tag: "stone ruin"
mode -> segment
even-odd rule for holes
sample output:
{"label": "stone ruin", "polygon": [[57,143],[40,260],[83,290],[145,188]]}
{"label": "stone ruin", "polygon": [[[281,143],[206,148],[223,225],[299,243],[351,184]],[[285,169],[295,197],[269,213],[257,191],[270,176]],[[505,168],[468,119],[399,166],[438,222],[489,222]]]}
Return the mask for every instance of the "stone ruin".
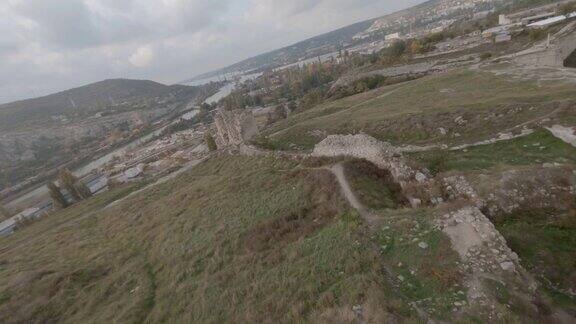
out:
{"label": "stone ruin", "polygon": [[410,164],[408,160],[402,157],[399,150],[390,144],[376,139],[366,134],[356,135],[331,135],[316,146],[313,152],[313,156],[337,157],[344,156],[365,159],[378,167],[389,171],[393,179],[402,189],[404,195],[415,209],[423,205],[437,205],[450,201],[466,201],[476,208],[480,208],[490,216],[510,213],[516,210],[533,207],[542,208],[555,206],[565,209],[576,194],[576,170],[567,166],[559,167],[554,166],[542,167],[538,169],[511,170],[491,175],[484,175],[473,181],[462,175],[452,173],[436,177],[432,177],[427,169],[420,169]]}
{"label": "stone ruin", "polygon": [[[452,201],[456,203],[443,205],[439,210],[442,214],[435,217],[434,223],[435,227],[445,233],[451,242],[452,248],[461,256],[458,264],[466,273],[465,285],[468,291],[466,301],[472,307],[496,307],[492,303],[491,288],[484,283],[485,278],[491,278],[512,287],[515,295],[530,298],[536,293],[537,283],[530,273],[523,268],[517,254],[511,250],[506,241],[481,208],[490,207],[507,211],[519,208],[523,200],[532,201],[535,194],[541,202],[557,200],[560,196],[574,195],[576,189],[574,177],[576,171],[551,168],[539,170],[540,175],[532,178],[526,176],[530,170],[505,172],[495,186],[492,178],[484,180],[491,183],[486,192],[481,191],[482,186],[460,175],[447,175],[434,178],[426,171],[411,166],[392,145],[363,134],[354,135],[330,136],[316,146],[312,155],[329,157],[346,156],[368,160],[377,166],[390,171],[393,178],[400,186],[413,208],[422,204],[437,205]],[[509,197],[512,193],[516,195],[523,192],[522,199]],[[487,192],[493,192],[491,197]]]}
{"label": "stone ruin", "polygon": [[[410,166],[401,155],[398,149],[388,143],[380,141],[366,134],[359,134],[355,135],[333,135],[329,136],[315,147],[312,155],[320,157],[330,157],[347,156],[367,160],[382,169],[388,170],[396,183],[398,183],[403,190],[407,189],[411,183],[424,183],[430,178],[425,171],[418,170]],[[421,199],[409,194],[405,192],[405,196],[413,207],[417,207],[422,203]]]}
{"label": "stone ruin", "polygon": [[239,110],[228,111],[226,110],[219,110],[214,117],[215,122],[216,134],[215,140],[218,147],[238,146],[245,143],[254,137],[259,134],[257,123],[251,111],[237,109]]}

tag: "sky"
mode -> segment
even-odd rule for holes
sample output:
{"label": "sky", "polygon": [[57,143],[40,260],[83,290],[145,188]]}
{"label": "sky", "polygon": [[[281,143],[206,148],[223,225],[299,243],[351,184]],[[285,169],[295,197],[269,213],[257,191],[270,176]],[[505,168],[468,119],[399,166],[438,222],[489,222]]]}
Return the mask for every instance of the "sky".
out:
{"label": "sky", "polygon": [[359,21],[380,16],[423,2],[422,0],[0,0],[0,103],[40,96],[110,78],[147,79],[170,84],[232,64],[255,55],[279,48]]}

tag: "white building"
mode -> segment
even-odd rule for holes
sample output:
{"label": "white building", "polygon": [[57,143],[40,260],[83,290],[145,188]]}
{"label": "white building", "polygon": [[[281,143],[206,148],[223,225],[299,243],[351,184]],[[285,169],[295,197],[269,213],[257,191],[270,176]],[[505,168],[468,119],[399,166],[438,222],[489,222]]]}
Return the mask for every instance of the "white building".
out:
{"label": "white building", "polygon": [[402,39],[401,35],[398,31],[397,33],[389,34],[385,36],[385,41],[389,41],[398,40]]}
{"label": "white building", "polygon": [[18,214],[0,223],[0,236],[11,234],[13,232],[16,225],[20,220],[35,218],[39,217],[38,213],[40,212],[40,208],[29,208]]}

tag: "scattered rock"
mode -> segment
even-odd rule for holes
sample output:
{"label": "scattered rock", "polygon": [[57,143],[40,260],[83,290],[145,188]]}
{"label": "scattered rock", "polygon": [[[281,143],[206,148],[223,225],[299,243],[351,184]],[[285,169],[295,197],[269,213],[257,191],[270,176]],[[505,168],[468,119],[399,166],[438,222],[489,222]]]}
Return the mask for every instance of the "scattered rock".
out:
{"label": "scattered rock", "polygon": [[417,172],[415,176],[415,179],[420,183],[422,183],[426,181],[427,180],[427,176],[421,172]]}
{"label": "scattered rock", "polygon": [[507,261],[500,263],[501,268],[505,271],[513,271],[515,270],[515,266],[513,262]]}

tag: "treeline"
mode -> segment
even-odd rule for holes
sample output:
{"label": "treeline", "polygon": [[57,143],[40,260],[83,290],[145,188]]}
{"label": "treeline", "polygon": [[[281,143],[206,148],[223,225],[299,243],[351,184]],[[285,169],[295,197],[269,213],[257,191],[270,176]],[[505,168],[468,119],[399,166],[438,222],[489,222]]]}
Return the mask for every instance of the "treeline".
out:
{"label": "treeline", "polygon": [[309,64],[275,71],[271,70],[264,72],[260,78],[247,82],[240,88],[221,100],[220,104],[223,108],[228,110],[277,105],[283,105],[291,111],[303,111],[315,106],[327,100],[343,97],[367,91],[382,86],[409,80],[410,77],[403,79],[374,76],[358,80],[349,85],[340,88],[335,92],[330,93],[330,88],[333,82],[349,71],[369,67],[385,67],[406,62],[414,56],[423,54],[436,50],[436,44],[451,38],[491,27],[497,23],[497,14],[492,14],[485,18],[458,23],[444,31],[431,34],[424,37],[404,40],[397,40],[385,48],[367,55],[342,51],[338,59],[333,59],[327,62],[316,62]]}
{"label": "treeline", "polygon": [[331,83],[338,79],[346,70],[345,66],[337,64],[335,60],[327,62],[316,62],[300,67],[298,66],[277,71],[267,71],[258,79],[248,82],[228,96],[222,99],[220,104],[223,108],[228,110],[275,105],[285,105],[290,111],[300,110],[304,110],[324,100],[326,94]]}

